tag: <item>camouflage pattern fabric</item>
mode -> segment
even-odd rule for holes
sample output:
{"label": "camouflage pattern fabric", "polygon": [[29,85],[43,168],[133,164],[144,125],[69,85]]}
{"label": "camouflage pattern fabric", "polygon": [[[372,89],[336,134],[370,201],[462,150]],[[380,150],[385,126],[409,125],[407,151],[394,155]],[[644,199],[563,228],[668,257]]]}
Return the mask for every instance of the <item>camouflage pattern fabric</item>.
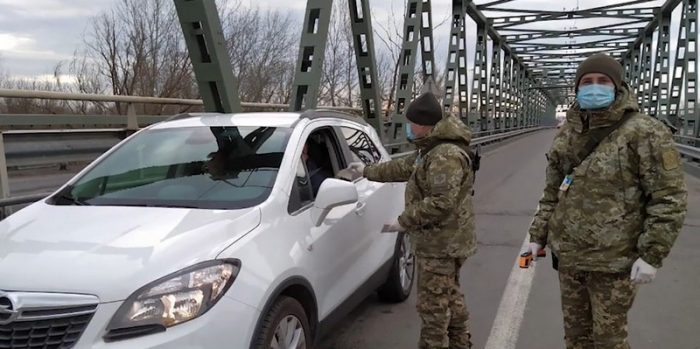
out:
{"label": "camouflage pattern fabric", "polygon": [[628,335],[627,324],[627,314],[633,304],[637,289],[631,282],[629,273],[608,273],[573,271],[563,271],[559,274],[566,346],[567,349],[630,349],[627,339]]}
{"label": "camouflage pattern fabric", "polygon": [[471,348],[469,328],[468,324],[469,318],[469,313],[466,306],[465,298],[460,289],[459,272],[465,260],[464,258],[417,258],[417,282],[418,300],[416,305],[421,321],[421,327],[419,349],[435,349],[439,348],[460,349],[467,349]]}
{"label": "camouflage pattern fabric", "polygon": [[[469,146],[471,135],[469,128],[455,116],[449,115],[436,124],[428,135],[413,141],[418,150],[411,155],[387,162],[369,165],[365,169],[363,175],[371,181],[384,182],[407,182],[405,194],[406,209],[397,219],[411,236],[413,243],[413,251],[417,257],[436,258],[466,258],[476,253],[476,235],[471,193],[474,174],[471,170],[470,160],[465,156],[463,149]],[[431,148],[427,154],[422,154],[421,149]],[[386,217],[389,222],[393,217]],[[450,140],[454,143],[444,143]]]}
{"label": "camouflage pattern fabric", "polygon": [[[632,264],[639,257],[656,268],[661,268],[663,260],[669,253],[682,227],[686,215],[687,194],[680,157],[669,129],[655,118],[639,113],[636,97],[625,84],[614,103],[606,111],[582,113],[577,103],[568,111],[567,120],[562,129],[555,137],[549,156],[544,193],[529,231],[532,242],[549,246],[559,259],[559,268],[615,273],[630,272]],[[621,118],[627,110],[637,113],[612,133],[577,167],[573,169],[574,156],[590,137],[588,130],[608,126]],[[560,190],[560,185],[570,172],[573,180],[567,190]]]}

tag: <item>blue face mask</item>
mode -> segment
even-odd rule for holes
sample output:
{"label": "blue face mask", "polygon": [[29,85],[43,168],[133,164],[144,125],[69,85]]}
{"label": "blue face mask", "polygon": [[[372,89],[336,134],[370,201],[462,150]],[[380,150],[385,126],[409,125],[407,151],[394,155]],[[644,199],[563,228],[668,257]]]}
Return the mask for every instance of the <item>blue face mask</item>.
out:
{"label": "blue face mask", "polygon": [[585,110],[590,109],[601,109],[609,106],[615,101],[615,89],[612,87],[596,84],[591,84],[579,88],[576,98],[581,108]]}
{"label": "blue face mask", "polygon": [[412,131],[411,125],[410,123],[406,123],[406,135],[408,140],[414,140],[415,138],[415,136]]}

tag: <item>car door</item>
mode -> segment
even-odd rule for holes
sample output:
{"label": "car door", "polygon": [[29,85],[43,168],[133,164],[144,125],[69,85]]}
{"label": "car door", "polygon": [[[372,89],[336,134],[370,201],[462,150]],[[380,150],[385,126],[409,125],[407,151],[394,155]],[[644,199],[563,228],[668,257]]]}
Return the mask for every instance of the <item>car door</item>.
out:
{"label": "car door", "polygon": [[[313,284],[319,307],[319,315],[322,319],[341,304],[351,293],[359,287],[361,280],[348,274],[357,257],[359,246],[356,232],[363,229],[362,217],[364,208],[354,203],[333,208],[320,226],[316,227],[314,223],[312,214],[314,197],[310,185],[309,172],[301,156],[297,156],[296,179],[290,192],[290,214],[296,217],[298,227],[308,232],[308,238],[306,244],[306,257],[302,264],[308,271],[308,275],[313,275]],[[336,163],[344,164],[342,152],[339,142],[331,127],[323,128],[329,124],[319,121],[310,124],[304,132],[299,147],[297,154],[301,155],[301,149],[311,133],[323,132],[325,137],[330,137],[329,155],[336,158]]]}
{"label": "car door", "polygon": [[[403,210],[404,204],[404,183],[382,183],[370,181],[363,177],[355,180],[354,183],[358,191],[358,201],[360,205],[364,205],[364,212],[361,223],[363,228],[355,233],[360,248],[355,256],[354,264],[350,269],[349,275],[351,278],[366,280],[374,274],[393,257],[397,233],[381,233],[382,225],[393,222]],[[377,140],[370,136],[371,132],[359,125],[349,122],[336,127],[337,131],[344,141],[345,155],[348,162],[362,162],[367,165],[390,160],[387,152],[382,152]]]}

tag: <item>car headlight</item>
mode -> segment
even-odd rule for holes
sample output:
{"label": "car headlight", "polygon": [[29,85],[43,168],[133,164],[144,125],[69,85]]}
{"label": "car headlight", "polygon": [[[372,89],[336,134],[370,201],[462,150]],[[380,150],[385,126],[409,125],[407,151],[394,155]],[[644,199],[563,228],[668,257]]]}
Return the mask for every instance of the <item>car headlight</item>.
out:
{"label": "car headlight", "polygon": [[149,333],[162,331],[169,327],[194,319],[205,313],[217,303],[230,287],[238,274],[241,265],[239,260],[215,260],[197,264],[157,280],[143,287],[135,292],[123,303],[110,322],[107,328],[108,332],[119,332],[106,335],[112,340],[122,339],[116,337],[142,335],[147,333],[136,333],[135,327],[149,328]]}

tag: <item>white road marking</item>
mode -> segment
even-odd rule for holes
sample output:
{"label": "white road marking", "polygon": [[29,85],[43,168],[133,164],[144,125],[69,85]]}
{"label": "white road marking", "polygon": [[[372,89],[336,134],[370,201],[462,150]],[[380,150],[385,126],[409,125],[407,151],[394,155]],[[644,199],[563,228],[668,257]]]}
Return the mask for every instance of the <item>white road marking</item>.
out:
{"label": "white road marking", "polygon": [[[527,303],[532,286],[537,262],[532,263],[528,269],[521,269],[516,258],[505,289],[490,333],[484,349],[515,349],[517,342],[521,325],[523,321]],[[521,251],[526,249],[529,243],[530,235],[527,234],[522,246]]]}

